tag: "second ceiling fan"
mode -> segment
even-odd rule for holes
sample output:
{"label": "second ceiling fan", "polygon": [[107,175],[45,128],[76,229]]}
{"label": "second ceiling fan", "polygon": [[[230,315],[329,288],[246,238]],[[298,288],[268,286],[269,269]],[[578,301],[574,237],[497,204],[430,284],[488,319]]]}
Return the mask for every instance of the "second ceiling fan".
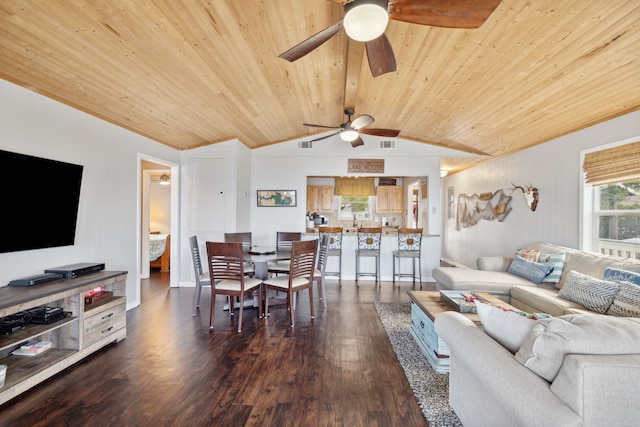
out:
{"label": "second ceiling fan", "polygon": [[326,0],[343,4],[345,14],[343,19],[307,39],[278,56],[292,62],[302,57],[332,38],[344,28],[348,36],[353,40],[365,42],[369,66],[374,77],[396,70],[396,61],[390,42],[384,33],[389,19],[424,25],[449,28],[471,29],[480,27],[497,7],[502,0]]}
{"label": "second ceiling fan", "polygon": [[309,142],[317,141],[331,137],[339,133],[342,140],[350,142],[354,148],[365,144],[359,133],[377,136],[390,137],[397,137],[401,130],[375,128],[363,129],[374,122],[374,118],[368,114],[360,115],[351,122],[351,117],[354,113],[353,109],[348,108],[344,110],[344,114],[348,116],[348,121],[338,126],[329,126],[305,123],[302,125],[309,127],[336,129],[338,130],[331,134],[318,138],[310,140]]}

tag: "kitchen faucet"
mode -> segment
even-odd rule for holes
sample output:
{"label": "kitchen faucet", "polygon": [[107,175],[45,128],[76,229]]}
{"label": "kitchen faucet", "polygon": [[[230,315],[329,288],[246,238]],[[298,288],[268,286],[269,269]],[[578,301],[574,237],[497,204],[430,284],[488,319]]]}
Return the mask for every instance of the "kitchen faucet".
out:
{"label": "kitchen faucet", "polygon": [[353,217],[353,227],[356,228],[357,228],[356,217],[358,215],[354,214]]}

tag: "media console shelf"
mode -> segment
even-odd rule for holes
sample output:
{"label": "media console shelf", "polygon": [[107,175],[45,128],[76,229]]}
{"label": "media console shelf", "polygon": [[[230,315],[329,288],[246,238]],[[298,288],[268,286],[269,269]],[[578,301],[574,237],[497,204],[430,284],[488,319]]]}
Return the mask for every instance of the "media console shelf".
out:
{"label": "media console shelf", "polygon": [[[10,335],[0,335],[0,363],[8,366],[4,387],[0,388],[0,404],[4,403],[54,375],[110,343],[124,339],[126,335],[126,287],[127,271],[102,271],[72,279],[63,279],[30,287],[0,287],[0,317],[4,317],[40,306],[60,307],[71,315],[50,324],[40,325],[30,325]],[[35,340],[52,342],[52,348],[34,356],[15,356],[10,353],[26,342]],[[113,292],[113,296],[92,304],[85,304],[84,293],[102,285],[105,290]]]}

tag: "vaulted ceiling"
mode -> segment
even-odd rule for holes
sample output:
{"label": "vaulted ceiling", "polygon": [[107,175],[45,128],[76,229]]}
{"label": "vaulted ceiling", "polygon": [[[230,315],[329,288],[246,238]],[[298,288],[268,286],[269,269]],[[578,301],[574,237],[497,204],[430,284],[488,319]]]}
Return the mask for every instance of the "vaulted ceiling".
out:
{"label": "vaulted ceiling", "polygon": [[[354,107],[356,116],[365,113],[375,117],[374,127],[402,130],[398,138],[500,157],[640,108],[640,3],[636,0],[504,0],[479,29],[446,29],[390,20],[386,32],[396,56],[397,71],[372,78],[363,43],[351,41],[343,32],[292,64],[277,55],[343,18],[343,6],[331,0],[146,0],[62,1],[18,0],[0,2],[0,77],[177,149],[189,149],[237,138],[252,149],[293,139],[307,140],[324,129],[305,127],[302,122],[336,126],[345,121],[344,107]],[[443,167],[453,171],[465,169],[488,158],[443,158]]]}

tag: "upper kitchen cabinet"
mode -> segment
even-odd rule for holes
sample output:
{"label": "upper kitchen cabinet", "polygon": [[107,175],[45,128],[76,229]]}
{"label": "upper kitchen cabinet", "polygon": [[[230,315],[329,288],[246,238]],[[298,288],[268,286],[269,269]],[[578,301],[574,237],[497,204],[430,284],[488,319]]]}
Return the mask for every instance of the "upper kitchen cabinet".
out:
{"label": "upper kitchen cabinet", "polygon": [[333,210],[334,186],[307,186],[307,212],[332,212]]}
{"label": "upper kitchen cabinet", "polygon": [[378,186],[376,192],[376,213],[401,213],[404,211],[403,188],[402,186]]}

